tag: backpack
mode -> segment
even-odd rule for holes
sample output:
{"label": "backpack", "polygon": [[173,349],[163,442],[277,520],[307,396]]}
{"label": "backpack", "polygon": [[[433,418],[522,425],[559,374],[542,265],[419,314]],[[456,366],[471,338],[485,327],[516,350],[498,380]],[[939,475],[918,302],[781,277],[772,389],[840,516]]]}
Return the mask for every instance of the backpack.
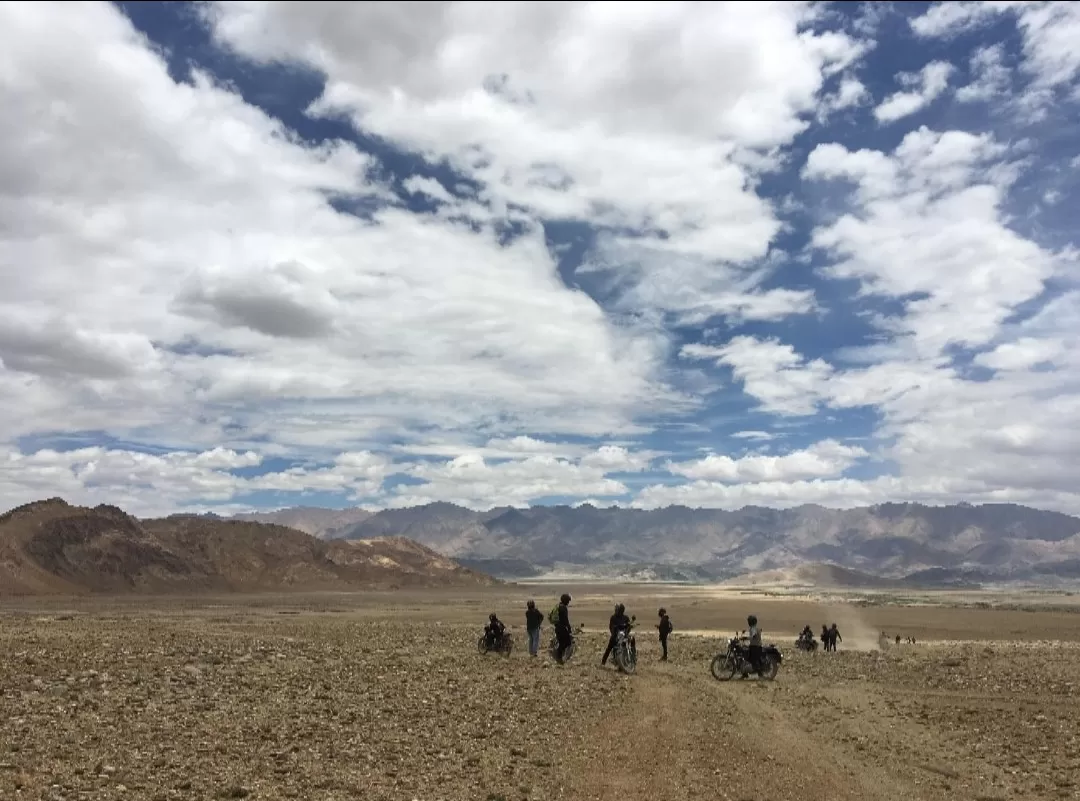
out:
{"label": "backpack", "polygon": [[548,620],[551,625],[558,625],[559,619],[559,606],[557,605],[551,609],[548,616]]}

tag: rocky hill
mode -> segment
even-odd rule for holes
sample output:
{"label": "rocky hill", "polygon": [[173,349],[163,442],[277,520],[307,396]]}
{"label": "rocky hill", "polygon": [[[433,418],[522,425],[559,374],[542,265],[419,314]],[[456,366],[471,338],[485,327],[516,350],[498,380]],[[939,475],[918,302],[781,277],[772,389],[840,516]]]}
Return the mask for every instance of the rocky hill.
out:
{"label": "rocky hill", "polygon": [[236,520],[281,525],[299,530],[322,539],[332,539],[341,531],[371,517],[372,513],[361,508],[329,509],[317,507],[299,506],[268,512],[260,512],[236,515],[232,519]]}
{"label": "rocky hill", "polygon": [[326,542],[290,527],[185,515],[153,520],[137,520],[116,507],[101,505],[91,509],[73,506],[57,498],[21,506],[0,516],[0,595],[143,592],[239,592],[299,590],[340,590],[410,586],[455,585],[486,585],[494,581],[408,539],[396,537]]}
{"label": "rocky hill", "polygon": [[888,504],[842,511],[811,505],[781,510],[750,506],[735,511],[673,507],[655,510],[558,506],[523,509],[499,508],[477,513],[445,502],[382,512],[338,532],[344,537],[405,536],[474,567],[506,577],[523,577],[551,572],[588,573],[609,578],[653,575],[666,580],[721,580],[743,574],[817,563],[828,563],[878,577],[911,579],[921,584],[944,585],[1006,581],[1053,582],[1080,579],[1080,518],[1011,504],[932,506],[913,504]]}

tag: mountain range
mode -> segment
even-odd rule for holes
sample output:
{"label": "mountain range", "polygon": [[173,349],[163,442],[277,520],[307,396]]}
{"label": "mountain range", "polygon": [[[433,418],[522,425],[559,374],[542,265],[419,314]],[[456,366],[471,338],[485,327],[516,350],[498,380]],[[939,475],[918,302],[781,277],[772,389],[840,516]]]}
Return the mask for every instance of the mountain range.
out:
{"label": "mountain range", "polygon": [[822,562],[874,576],[934,585],[1004,582],[1054,583],[1080,579],[1080,518],[1011,504],[931,506],[892,503],[840,511],[811,504],[788,509],[748,507],[733,511],[672,506],[655,510],[556,506],[500,508],[479,512],[442,502],[378,512],[343,527],[335,526],[316,533],[349,539],[391,536],[408,537],[470,567],[508,579],[557,574],[602,578],[689,581],[719,581],[744,574]]}
{"label": "mountain range", "polygon": [[246,521],[233,521],[207,516],[177,515],[162,519],[138,520],[115,506],[77,507],[56,498],[27,504],[0,515],[0,595],[14,595],[143,592],[149,593],[254,592],[294,590],[345,590],[415,586],[480,586],[495,583],[492,578],[466,568],[446,557],[405,538],[393,537],[324,541],[290,527]]}

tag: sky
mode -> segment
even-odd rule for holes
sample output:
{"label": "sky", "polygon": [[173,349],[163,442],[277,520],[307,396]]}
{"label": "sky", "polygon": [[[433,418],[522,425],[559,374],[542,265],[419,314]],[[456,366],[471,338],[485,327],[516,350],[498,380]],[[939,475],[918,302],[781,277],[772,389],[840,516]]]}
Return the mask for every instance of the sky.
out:
{"label": "sky", "polygon": [[1080,226],[1080,2],[943,3],[413,2],[2,3],[0,15],[0,508],[58,495],[74,503],[115,503],[138,515],[301,506],[386,508],[447,501],[478,509],[556,503],[630,507],[861,506],[899,500],[931,504],[1012,502],[1080,514]]}

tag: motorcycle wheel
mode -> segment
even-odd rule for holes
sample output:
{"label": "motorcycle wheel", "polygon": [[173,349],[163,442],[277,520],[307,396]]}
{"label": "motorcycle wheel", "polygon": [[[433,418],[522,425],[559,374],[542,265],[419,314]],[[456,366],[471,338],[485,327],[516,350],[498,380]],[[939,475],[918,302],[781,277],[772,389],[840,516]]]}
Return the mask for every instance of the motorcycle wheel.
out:
{"label": "motorcycle wheel", "polygon": [[628,648],[624,648],[617,663],[619,668],[624,674],[631,675],[635,673],[636,669],[636,655]]}
{"label": "motorcycle wheel", "polygon": [[509,657],[513,648],[513,641],[511,637],[507,636],[504,641],[503,648],[503,653],[505,657]]}
{"label": "motorcycle wheel", "polygon": [[736,666],[734,660],[728,658],[727,654],[718,654],[712,661],[710,665],[710,671],[714,678],[719,681],[728,681],[734,677],[736,670]]}
{"label": "motorcycle wheel", "polygon": [[486,654],[487,650],[485,637],[481,636],[478,640],[478,651],[482,654]]}
{"label": "motorcycle wheel", "polygon": [[774,657],[767,654],[762,656],[763,668],[761,678],[772,681],[776,676],[779,668],[779,664]]}

